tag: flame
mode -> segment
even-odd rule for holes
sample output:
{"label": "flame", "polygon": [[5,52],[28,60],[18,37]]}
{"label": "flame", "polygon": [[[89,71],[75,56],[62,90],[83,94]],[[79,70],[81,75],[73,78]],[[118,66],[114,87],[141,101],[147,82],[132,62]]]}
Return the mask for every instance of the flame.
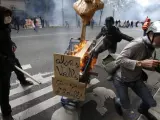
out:
{"label": "flame", "polygon": [[87,41],[85,40],[83,40],[83,41],[79,43],[79,44],[74,46],[74,51],[73,55],[74,55],[82,50],[85,45],[86,45]]}
{"label": "flame", "polygon": [[[88,41],[84,40],[83,41],[79,43],[79,44],[74,46],[74,51],[71,51],[71,55],[73,56],[82,50],[83,48],[87,43],[87,42]],[[82,67],[83,69],[86,65],[88,58],[89,60],[90,55],[88,54],[88,50],[83,57],[82,59],[81,57],[80,63],[81,71],[79,72],[82,72]],[[97,58],[93,58],[91,64],[90,68],[93,69],[93,68],[97,61]]]}
{"label": "flame", "polygon": [[92,70],[97,62],[97,58],[93,58],[91,64],[91,68]]}
{"label": "flame", "polygon": [[[80,63],[80,67],[83,68],[85,67],[87,62],[90,58],[90,56],[87,51],[81,60]],[[93,58],[90,65],[90,69],[91,71],[94,67],[97,61],[97,58]],[[81,70],[81,72],[82,72],[82,71]]]}

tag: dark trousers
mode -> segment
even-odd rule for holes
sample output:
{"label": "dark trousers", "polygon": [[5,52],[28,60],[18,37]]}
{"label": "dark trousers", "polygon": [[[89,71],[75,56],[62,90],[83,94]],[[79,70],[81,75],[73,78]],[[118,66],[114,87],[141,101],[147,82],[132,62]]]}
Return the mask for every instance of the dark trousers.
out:
{"label": "dark trousers", "polygon": [[11,107],[9,103],[9,99],[10,87],[10,83],[11,71],[7,71],[9,72],[0,72],[0,105],[2,113],[3,116],[7,116],[11,114],[12,110],[11,112]]}
{"label": "dark trousers", "polygon": [[[16,73],[17,78],[20,82],[24,82],[26,79],[23,73],[16,69],[14,69],[15,75]],[[16,57],[16,65],[20,68],[22,69],[21,65],[18,59]]]}
{"label": "dark trousers", "polygon": [[95,52],[95,57],[98,57],[98,55],[106,50],[108,50],[110,54],[111,53],[115,53],[117,48],[117,43],[112,43],[104,44],[104,43],[100,46],[99,47]]}
{"label": "dark trousers", "polygon": [[15,24],[14,25],[15,29],[19,31],[19,24],[17,23]]}
{"label": "dark trousers", "polygon": [[142,80],[138,80],[133,82],[124,82],[118,78],[115,78],[113,82],[117,92],[117,94],[120,99],[121,104],[124,109],[130,109],[130,102],[128,94],[128,87],[129,87],[142,99],[142,103],[140,105],[140,109],[142,109],[148,111],[148,110],[150,107],[154,107],[156,106],[156,102],[153,97],[151,93],[145,84]]}

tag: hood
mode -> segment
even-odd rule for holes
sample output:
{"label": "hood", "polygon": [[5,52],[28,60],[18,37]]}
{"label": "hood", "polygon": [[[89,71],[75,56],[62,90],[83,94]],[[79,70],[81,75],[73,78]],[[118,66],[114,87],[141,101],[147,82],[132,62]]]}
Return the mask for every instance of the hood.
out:
{"label": "hood", "polygon": [[5,16],[12,16],[12,11],[7,8],[0,6],[0,29],[2,29],[8,27],[8,25],[4,24],[4,20]]}

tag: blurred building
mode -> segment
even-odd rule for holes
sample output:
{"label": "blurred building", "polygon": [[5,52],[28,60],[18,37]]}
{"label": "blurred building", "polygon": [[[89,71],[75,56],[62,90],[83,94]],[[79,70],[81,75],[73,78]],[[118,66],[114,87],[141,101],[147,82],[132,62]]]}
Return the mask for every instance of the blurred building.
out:
{"label": "blurred building", "polygon": [[[69,24],[69,26],[76,26],[81,17],[77,16],[73,8],[73,3],[77,0],[0,0],[1,1],[1,5],[9,8],[13,10],[15,16],[20,16],[20,19],[28,18],[41,17],[44,19],[46,25],[53,26],[65,26],[65,22],[66,20]],[[100,10],[96,12],[93,18],[95,22],[94,21],[95,25],[103,25],[104,23],[105,18],[108,16],[113,16],[113,11],[112,6],[108,5],[105,5],[105,7],[102,13]]]}
{"label": "blurred building", "polygon": [[25,0],[0,0],[1,5],[11,9],[16,9],[17,8],[21,10],[25,10],[24,11],[26,10],[25,7],[26,9],[25,4]]}

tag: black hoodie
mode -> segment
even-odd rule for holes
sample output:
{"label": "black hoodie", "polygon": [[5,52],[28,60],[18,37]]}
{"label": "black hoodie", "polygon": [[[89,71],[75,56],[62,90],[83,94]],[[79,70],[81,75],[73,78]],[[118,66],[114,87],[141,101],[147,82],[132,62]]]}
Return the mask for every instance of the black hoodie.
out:
{"label": "black hoodie", "polygon": [[11,10],[8,9],[4,7],[0,6],[0,54],[5,55],[3,56],[8,56],[8,57],[12,56],[13,52],[12,51],[13,40],[12,42],[10,35],[11,31],[10,24],[4,24],[4,17],[7,16],[12,16],[12,14]]}
{"label": "black hoodie", "polygon": [[15,57],[15,55],[13,51],[12,52],[12,47],[14,43],[13,42],[11,39],[10,35],[11,31],[10,24],[4,24],[4,20],[5,16],[12,16],[12,14],[11,10],[8,9],[4,7],[0,6],[0,68],[4,69],[3,68],[3,66],[7,66],[5,65],[9,63],[5,62],[4,64],[3,60],[4,62],[4,58],[9,58],[14,59]]}

